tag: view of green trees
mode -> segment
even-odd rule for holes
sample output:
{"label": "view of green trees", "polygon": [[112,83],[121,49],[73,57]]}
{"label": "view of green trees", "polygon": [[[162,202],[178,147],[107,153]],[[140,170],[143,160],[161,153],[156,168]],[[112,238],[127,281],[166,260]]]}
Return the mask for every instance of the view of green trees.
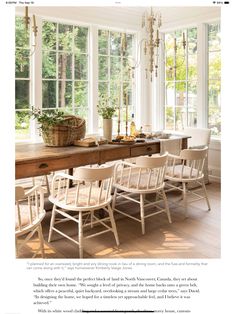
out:
{"label": "view of green trees", "polygon": [[77,114],[86,119],[87,121],[88,107],[88,28],[84,27],[79,27],[71,25],[55,23],[47,21],[43,21],[42,40],[43,59],[42,64],[42,88],[43,100],[42,107],[46,109],[51,109],[58,108],[72,114]]}
{"label": "view of green trees", "polygon": [[[131,68],[133,52],[132,50],[133,40],[133,34],[127,34],[111,31],[103,30],[99,30],[98,35],[98,49],[99,57],[98,55],[99,71],[99,83],[98,87],[99,91],[99,99],[109,98],[110,104],[117,108],[114,116],[113,131],[115,133],[117,132],[118,112],[118,107],[120,107],[121,131],[125,132],[126,107],[126,103],[128,103],[128,121],[130,121],[132,113],[134,113],[134,105],[132,99],[132,87]],[[99,123],[99,127],[102,128],[102,120],[100,116]]]}
{"label": "view of green trees", "polygon": [[[165,120],[165,128],[171,130],[181,130],[187,126],[196,126],[197,120],[196,100],[197,100],[197,28],[191,28],[186,30],[181,30],[171,33],[165,34],[166,62],[165,60],[166,70],[166,91]],[[183,31],[186,42],[186,49],[183,48]],[[175,51],[175,41],[177,49]]]}

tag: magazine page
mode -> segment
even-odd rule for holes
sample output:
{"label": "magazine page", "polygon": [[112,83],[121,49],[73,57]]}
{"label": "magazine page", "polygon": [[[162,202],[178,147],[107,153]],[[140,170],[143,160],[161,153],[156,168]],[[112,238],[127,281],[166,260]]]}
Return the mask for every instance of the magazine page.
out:
{"label": "magazine page", "polygon": [[2,148],[0,168],[2,177],[0,234],[1,246],[1,294],[0,314],[73,313],[172,313],[211,314],[232,313],[235,287],[234,255],[234,182],[235,170],[233,128],[235,115],[233,87],[235,46],[233,32],[235,28],[234,5],[232,1],[93,1],[1,1],[1,113],[0,133]]}

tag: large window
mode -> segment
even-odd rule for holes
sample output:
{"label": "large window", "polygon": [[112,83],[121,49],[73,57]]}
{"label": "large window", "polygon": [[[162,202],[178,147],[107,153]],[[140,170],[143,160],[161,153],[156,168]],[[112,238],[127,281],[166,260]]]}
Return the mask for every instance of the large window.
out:
{"label": "large window", "polygon": [[16,111],[15,120],[16,140],[22,140],[30,138],[29,117],[28,113],[30,108],[30,53],[30,44],[29,31],[25,27],[24,20],[20,17],[16,17],[15,22],[15,107]]}
{"label": "large window", "polygon": [[64,110],[66,113],[79,115],[87,120],[88,116],[88,28],[71,25],[55,23],[47,21],[43,21],[42,34],[42,108],[47,110],[56,108]]}
{"label": "large window", "polygon": [[221,58],[220,35],[220,23],[208,24],[208,53],[209,63],[208,74],[209,72],[208,79],[208,126],[211,130],[211,134],[216,136],[220,136],[221,132],[221,110],[220,97],[221,75]]}
{"label": "large window", "polygon": [[[116,107],[120,106],[121,112],[121,132],[125,133],[126,105],[126,101],[128,104],[128,121],[130,121],[132,113],[134,113],[134,100],[132,87],[131,66],[132,58],[134,53],[133,46],[134,36],[131,34],[125,34],[123,33],[105,30],[98,30],[98,58],[99,69],[98,73],[99,77],[98,88],[100,102],[102,98],[107,97],[110,103],[111,103]],[[117,133],[117,113],[113,120],[113,132]],[[99,126],[101,128],[102,123],[100,117]]]}
{"label": "large window", "polygon": [[[165,34],[165,80],[165,128],[171,130],[181,130],[187,126],[196,126],[197,122],[197,28],[189,28]],[[184,50],[183,43],[186,39],[186,46]]]}

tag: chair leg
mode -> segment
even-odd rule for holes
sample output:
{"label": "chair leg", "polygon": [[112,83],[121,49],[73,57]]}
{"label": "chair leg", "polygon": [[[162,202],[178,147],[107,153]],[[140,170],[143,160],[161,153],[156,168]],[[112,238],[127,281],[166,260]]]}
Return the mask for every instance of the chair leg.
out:
{"label": "chair leg", "polygon": [[55,208],[56,210],[56,205],[53,205],[52,214],[50,223],[50,227],[48,239],[48,242],[51,242],[51,239],[54,225],[56,213]]}
{"label": "chair leg", "polygon": [[164,190],[163,188],[162,193],[165,207],[165,211],[166,211],[169,223],[172,223],[170,212],[168,203],[166,195]]}
{"label": "chair leg", "polygon": [[19,255],[19,254],[17,242],[17,238],[15,236],[15,249],[16,259]]}
{"label": "chair leg", "polygon": [[50,186],[49,182],[48,177],[49,176],[45,175],[45,181],[47,190],[47,194],[50,195]]}
{"label": "chair leg", "polygon": [[186,184],[184,181],[182,184],[183,190],[183,194],[182,192],[183,197],[183,201],[185,213],[185,216],[187,219],[188,215],[187,200],[187,191]]}
{"label": "chair leg", "polygon": [[42,230],[42,228],[41,223],[38,227],[38,230],[37,230],[40,243],[40,246],[42,258],[45,258],[44,244],[44,240]]}
{"label": "chair leg", "polygon": [[80,210],[79,214],[78,227],[78,235],[79,251],[79,257],[82,258],[83,258],[83,224],[82,217],[82,213]]}
{"label": "chair leg", "polygon": [[201,183],[202,183],[202,188],[205,195],[206,202],[207,202],[208,209],[210,212],[211,208],[210,203],[208,198],[207,191],[205,185],[204,178]]}
{"label": "chair leg", "polygon": [[119,246],[119,240],[117,231],[116,224],[114,218],[113,212],[111,207],[109,203],[108,208],[109,217],[111,222],[112,230],[113,231],[117,246]]}
{"label": "chair leg", "polygon": [[94,211],[91,211],[90,222],[91,228],[93,228],[94,216]]}
{"label": "chair leg", "polygon": [[112,209],[114,212],[116,202],[117,188],[115,188],[112,201]]}
{"label": "chair leg", "polygon": [[144,210],[144,199],[143,194],[140,194],[140,213],[141,223],[142,233],[144,236],[145,232],[145,225]]}

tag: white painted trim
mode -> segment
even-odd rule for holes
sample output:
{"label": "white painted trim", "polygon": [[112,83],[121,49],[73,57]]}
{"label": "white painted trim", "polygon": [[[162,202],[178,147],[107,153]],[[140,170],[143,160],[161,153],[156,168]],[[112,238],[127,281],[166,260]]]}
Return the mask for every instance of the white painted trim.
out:
{"label": "white painted trim", "polygon": [[211,183],[212,182],[221,183],[221,177],[220,177],[209,175],[209,182]]}
{"label": "white painted trim", "polygon": [[[163,25],[161,29],[161,32],[171,32],[171,31],[180,29],[185,28],[195,27],[199,24],[206,23],[210,23],[219,21],[220,19],[221,18],[219,13],[217,12],[213,12],[209,11],[209,14],[200,15],[192,17],[190,17],[186,19],[180,19],[179,21],[169,22]],[[193,9],[194,11],[194,6]]]}
{"label": "white painted trim", "polygon": [[[42,19],[42,20],[46,20],[52,22],[63,24],[64,23],[70,25],[85,27],[94,26],[100,29],[104,29],[112,31],[121,31],[134,34],[135,33],[137,33],[137,26],[135,25],[133,26],[128,23],[121,23],[117,22],[116,18],[114,18],[114,22],[107,21],[101,22],[101,19],[97,18],[93,18],[91,22],[91,17],[82,16],[78,16],[78,20],[73,18],[74,19],[59,17],[57,17],[49,15],[42,14],[38,14],[36,15]],[[21,12],[17,13],[18,14],[22,16],[24,16],[25,15]]]}

